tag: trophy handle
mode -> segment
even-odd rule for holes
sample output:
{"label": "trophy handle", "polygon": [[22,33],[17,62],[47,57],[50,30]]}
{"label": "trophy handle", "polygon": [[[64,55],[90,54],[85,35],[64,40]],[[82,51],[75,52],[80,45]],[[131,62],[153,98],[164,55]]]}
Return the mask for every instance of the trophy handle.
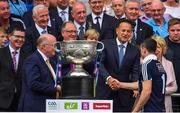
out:
{"label": "trophy handle", "polygon": [[97,51],[98,52],[102,52],[104,48],[104,44],[100,41],[97,41],[98,44],[96,45],[101,44],[101,48],[97,48],[96,52]]}
{"label": "trophy handle", "polygon": [[54,48],[57,53],[61,53],[62,52],[61,47],[61,43],[62,42],[58,41],[54,43]]}

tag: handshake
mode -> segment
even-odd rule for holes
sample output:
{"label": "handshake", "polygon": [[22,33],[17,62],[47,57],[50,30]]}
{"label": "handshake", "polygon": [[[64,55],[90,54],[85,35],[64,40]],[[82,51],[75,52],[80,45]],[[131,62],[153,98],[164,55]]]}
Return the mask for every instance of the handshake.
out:
{"label": "handshake", "polygon": [[136,90],[138,89],[138,82],[121,82],[114,78],[110,76],[107,81],[108,84],[111,89],[114,90],[123,89]]}
{"label": "handshake", "polygon": [[117,90],[123,87],[121,87],[121,82],[116,79],[112,77],[109,77],[107,81],[107,82],[109,86],[112,90]]}

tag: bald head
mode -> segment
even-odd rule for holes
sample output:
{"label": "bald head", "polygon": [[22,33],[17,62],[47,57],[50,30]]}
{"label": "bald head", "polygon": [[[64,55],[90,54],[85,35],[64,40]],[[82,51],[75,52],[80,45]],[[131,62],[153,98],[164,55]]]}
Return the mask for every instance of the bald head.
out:
{"label": "bald head", "polygon": [[55,54],[54,44],[56,43],[56,39],[53,35],[49,34],[44,34],[40,36],[37,41],[37,48],[48,58],[54,56]]}
{"label": "bald head", "polygon": [[48,41],[55,40],[57,39],[52,35],[50,34],[43,34],[38,38],[37,43],[37,45],[38,47],[42,45],[48,44],[50,42]]}
{"label": "bald head", "polygon": [[152,17],[153,18],[155,22],[163,21],[163,17],[165,10],[165,8],[163,4],[160,0],[153,0],[152,3],[151,7]]}

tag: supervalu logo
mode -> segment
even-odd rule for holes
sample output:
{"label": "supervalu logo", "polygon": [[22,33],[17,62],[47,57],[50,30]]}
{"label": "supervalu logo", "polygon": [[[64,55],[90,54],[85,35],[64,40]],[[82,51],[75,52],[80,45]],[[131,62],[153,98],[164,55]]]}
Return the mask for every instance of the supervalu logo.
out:
{"label": "supervalu logo", "polygon": [[78,108],[78,103],[76,102],[68,102],[64,103],[64,109],[69,110],[77,110]]}

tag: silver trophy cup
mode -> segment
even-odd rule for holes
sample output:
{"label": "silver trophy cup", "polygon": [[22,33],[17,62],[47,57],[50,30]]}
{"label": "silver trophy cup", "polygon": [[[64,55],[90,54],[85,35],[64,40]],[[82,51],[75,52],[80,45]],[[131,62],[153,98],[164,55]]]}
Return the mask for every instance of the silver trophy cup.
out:
{"label": "silver trophy cup", "polygon": [[[69,72],[68,76],[89,76],[89,75],[83,68],[83,64],[89,63],[90,62],[95,58],[97,51],[102,51],[104,48],[104,46],[102,42],[96,41],[80,40],[73,40],[71,41],[64,41],[60,43],[59,42],[60,46],[61,49],[57,49],[58,47],[56,42],[55,47],[56,51],[61,51],[62,55],[68,63],[73,64],[74,64],[74,69]],[[97,49],[97,44],[99,43],[101,44],[101,48],[99,49]]]}
{"label": "silver trophy cup", "polygon": [[[101,52],[104,48],[104,46],[102,42],[96,41],[78,40],[75,40],[71,41],[57,42],[55,45],[55,49],[57,53],[61,53],[59,55],[59,59],[61,60],[65,60],[69,63],[74,65],[74,66],[73,70],[69,70],[71,71],[66,75],[62,77],[62,84],[61,82],[62,90],[61,97],[64,98],[69,98],[84,99],[93,98],[95,95],[94,90],[95,92],[95,87],[94,85],[95,81],[93,76],[89,76],[88,72],[86,72],[83,68],[83,64],[85,64],[91,62],[96,56],[97,52]],[[99,48],[99,44],[100,45],[100,49],[96,49]]]}

